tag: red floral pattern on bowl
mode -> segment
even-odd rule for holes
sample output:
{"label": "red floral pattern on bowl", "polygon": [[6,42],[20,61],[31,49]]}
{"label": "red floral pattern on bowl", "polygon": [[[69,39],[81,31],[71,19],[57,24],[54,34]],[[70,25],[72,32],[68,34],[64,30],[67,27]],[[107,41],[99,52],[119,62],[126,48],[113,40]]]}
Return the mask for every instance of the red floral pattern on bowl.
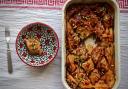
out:
{"label": "red floral pattern on bowl", "polygon": [[[57,54],[59,47],[59,43],[57,35],[52,28],[45,24],[38,22],[34,23],[33,23],[26,26],[20,31],[17,37],[16,42],[16,50],[18,55],[23,62],[31,66],[36,66],[34,67],[43,66],[47,64],[53,60]],[[30,36],[36,37],[40,40],[41,46],[41,47],[43,51],[42,55],[40,56],[37,55],[37,56],[30,55],[28,52],[25,44],[24,41],[25,37],[26,38]]]}

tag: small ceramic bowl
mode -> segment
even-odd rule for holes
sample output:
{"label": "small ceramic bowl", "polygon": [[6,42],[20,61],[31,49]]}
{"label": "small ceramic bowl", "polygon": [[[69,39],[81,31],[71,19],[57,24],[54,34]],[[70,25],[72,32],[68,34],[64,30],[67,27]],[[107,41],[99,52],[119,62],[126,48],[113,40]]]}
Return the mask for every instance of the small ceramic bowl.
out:
{"label": "small ceramic bowl", "polygon": [[[49,63],[53,60],[54,60],[54,59],[57,54],[59,48],[59,44],[58,37],[54,30],[49,26],[45,24],[38,22],[34,23],[33,23],[26,26],[22,28],[22,29],[19,33],[16,40],[16,51],[21,60],[28,65],[36,67],[43,66]],[[40,55],[30,55],[28,52],[26,45],[24,41],[24,39],[29,38],[27,37],[32,36],[38,38],[40,42],[41,46],[41,50],[43,50],[42,54]]]}

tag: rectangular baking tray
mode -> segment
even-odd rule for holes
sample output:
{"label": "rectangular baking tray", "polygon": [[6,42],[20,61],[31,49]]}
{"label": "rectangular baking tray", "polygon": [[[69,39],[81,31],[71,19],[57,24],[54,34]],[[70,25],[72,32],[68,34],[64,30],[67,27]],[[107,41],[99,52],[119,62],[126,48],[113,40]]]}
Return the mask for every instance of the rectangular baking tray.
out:
{"label": "rectangular baking tray", "polygon": [[62,12],[63,10],[62,15],[62,23],[63,27],[62,32],[62,79],[63,85],[64,85],[66,89],[71,89],[68,85],[66,81],[66,70],[65,66],[66,60],[66,49],[65,45],[66,47],[65,41],[65,37],[66,21],[65,19],[66,15],[66,10],[69,5],[77,3],[86,3],[84,4],[89,3],[94,3],[98,2],[96,3],[100,2],[99,3],[101,2],[110,4],[114,9],[115,11],[114,26],[114,36],[115,40],[114,38],[115,44],[115,74],[116,80],[114,85],[112,89],[117,89],[119,84],[120,78],[120,44],[119,40],[120,36],[119,33],[120,35],[119,24],[119,8],[117,3],[116,0],[67,0],[67,1],[64,6]]}

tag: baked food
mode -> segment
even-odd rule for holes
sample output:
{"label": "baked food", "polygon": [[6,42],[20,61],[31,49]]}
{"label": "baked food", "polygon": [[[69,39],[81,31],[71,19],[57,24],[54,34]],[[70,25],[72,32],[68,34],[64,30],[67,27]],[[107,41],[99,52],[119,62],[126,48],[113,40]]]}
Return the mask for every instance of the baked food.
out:
{"label": "baked food", "polygon": [[24,39],[24,41],[28,50],[28,53],[31,55],[41,55],[43,51],[41,48],[40,41],[36,38],[26,38],[28,39]]}
{"label": "baked food", "polygon": [[[92,4],[73,4],[68,7],[66,13],[66,34],[65,38],[66,46],[66,80],[69,86],[73,89],[112,89],[116,80],[115,75],[115,61],[114,42],[114,10],[109,4],[103,3],[96,3]],[[86,40],[91,37],[95,39],[95,44],[93,44],[86,42]]]}

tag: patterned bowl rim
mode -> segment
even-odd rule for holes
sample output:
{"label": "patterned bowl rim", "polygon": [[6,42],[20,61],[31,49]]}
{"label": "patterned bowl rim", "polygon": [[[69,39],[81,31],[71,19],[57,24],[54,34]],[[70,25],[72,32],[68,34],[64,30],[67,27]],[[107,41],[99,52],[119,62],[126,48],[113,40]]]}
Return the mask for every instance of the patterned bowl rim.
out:
{"label": "patterned bowl rim", "polygon": [[[15,44],[16,50],[16,52],[19,57],[22,61],[24,63],[28,65],[28,66],[35,67],[42,67],[47,65],[53,61],[57,55],[59,48],[59,40],[57,34],[53,29],[54,28],[52,28],[48,25],[41,22],[33,22],[35,23],[31,23],[29,24],[24,26],[19,32],[17,36]],[[54,32],[57,44],[57,50],[53,58],[51,59],[49,59],[51,60],[41,65],[37,66],[26,63],[20,56],[18,52],[18,51],[17,47],[18,49],[17,45],[19,37],[19,35],[23,32],[25,28],[31,25],[35,25],[33,24],[40,24],[48,27],[49,28]]]}

